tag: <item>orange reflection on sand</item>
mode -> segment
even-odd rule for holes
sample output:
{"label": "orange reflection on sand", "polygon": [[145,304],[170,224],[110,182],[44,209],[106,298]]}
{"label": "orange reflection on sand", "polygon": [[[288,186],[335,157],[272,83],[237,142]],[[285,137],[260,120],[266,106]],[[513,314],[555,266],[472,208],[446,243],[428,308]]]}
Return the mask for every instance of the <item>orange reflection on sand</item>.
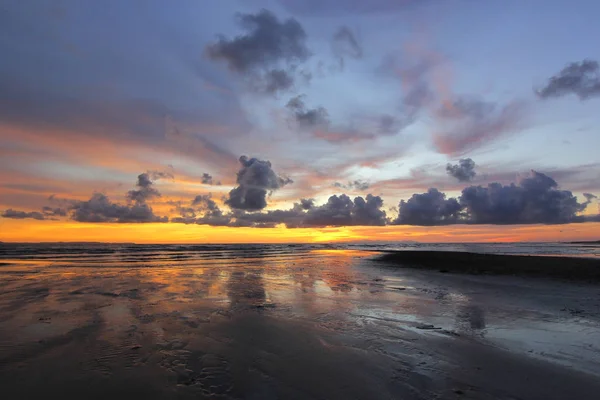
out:
{"label": "orange reflection on sand", "polygon": [[371,253],[361,250],[349,249],[315,249],[310,252],[314,254],[318,254],[329,255],[327,254],[334,255],[340,257],[356,257],[365,256]]}

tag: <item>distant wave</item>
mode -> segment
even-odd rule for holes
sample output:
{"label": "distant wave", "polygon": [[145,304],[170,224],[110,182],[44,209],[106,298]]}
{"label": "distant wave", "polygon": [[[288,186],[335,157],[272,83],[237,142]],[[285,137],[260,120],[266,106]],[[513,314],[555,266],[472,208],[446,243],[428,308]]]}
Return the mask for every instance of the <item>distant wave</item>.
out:
{"label": "distant wave", "polygon": [[311,257],[311,251],[332,249],[345,250],[381,251],[392,250],[447,251],[498,254],[545,255],[600,258],[600,245],[587,243],[446,243],[431,244],[398,242],[368,242],[366,243],[320,244],[222,244],[218,245],[190,244],[173,245],[147,244],[64,243],[0,243],[0,266],[18,263],[32,263],[83,267],[88,265],[99,266],[142,267],[179,265],[192,265],[196,262],[208,263],[237,262],[252,263],[265,259],[295,257]]}

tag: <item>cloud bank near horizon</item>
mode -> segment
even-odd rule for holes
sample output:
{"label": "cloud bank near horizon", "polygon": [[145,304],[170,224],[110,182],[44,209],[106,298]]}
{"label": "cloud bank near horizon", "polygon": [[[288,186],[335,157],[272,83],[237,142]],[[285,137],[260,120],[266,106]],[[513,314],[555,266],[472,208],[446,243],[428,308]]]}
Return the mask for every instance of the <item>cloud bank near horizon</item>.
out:
{"label": "cloud bank near horizon", "polygon": [[[241,156],[239,160],[241,167],[237,174],[236,185],[223,200],[223,205],[230,210],[224,212],[210,194],[197,195],[187,204],[174,201],[176,217],[156,216],[148,202],[162,195],[155,187],[155,180],[175,178],[172,173],[152,171],[138,175],[135,189],[126,192],[127,204],[115,203],[102,193],[96,192],[86,201],[61,199],[62,207],[45,206],[39,211],[24,211],[8,209],[1,214],[2,218],[47,220],[68,216],[72,221],[103,223],[136,223],[165,222],[219,226],[268,228],[284,224],[287,228],[316,227],[407,225],[426,226],[461,224],[512,225],[535,224],[561,224],[600,221],[600,215],[581,215],[598,198],[594,194],[584,193],[585,201],[580,202],[572,192],[559,189],[557,182],[547,175],[533,170],[527,175],[508,185],[494,182],[486,186],[474,185],[465,187],[458,198],[450,197],[436,188],[430,188],[427,192],[414,194],[407,200],[399,201],[397,218],[390,218],[383,208],[384,204],[382,197],[371,194],[352,198],[345,194],[331,195],[323,205],[316,205],[314,199],[300,199],[289,209],[266,210],[270,193],[293,183],[292,179],[279,175],[268,160]],[[448,174],[460,177],[463,182],[473,179],[475,163],[470,159],[463,159],[456,165],[447,165]],[[365,182],[355,181],[344,185],[337,183],[337,188],[368,190],[369,186]],[[204,175],[199,183],[204,183]]]}

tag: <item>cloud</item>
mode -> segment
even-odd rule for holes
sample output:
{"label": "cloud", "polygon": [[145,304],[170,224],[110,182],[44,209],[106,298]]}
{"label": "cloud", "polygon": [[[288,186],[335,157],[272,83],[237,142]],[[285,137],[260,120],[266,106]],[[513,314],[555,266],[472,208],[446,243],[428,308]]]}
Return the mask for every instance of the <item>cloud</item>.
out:
{"label": "cloud", "polygon": [[494,183],[490,184],[486,187],[472,186],[464,189],[460,198],[461,203],[469,213],[469,222],[476,223],[503,224],[558,223],[576,222],[577,218],[576,214],[584,210],[587,205],[578,203],[576,197],[569,191],[558,190],[556,181],[542,173],[531,171],[530,175],[520,179],[517,184],[513,184],[506,186]]}
{"label": "cloud", "polygon": [[230,39],[221,36],[216,43],[211,44],[206,47],[206,53],[210,59],[226,62],[230,70],[249,79],[254,90],[270,93],[286,90],[292,87],[294,83],[294,72],[299,63],[306,61],[312,55],[306,45],[306,34],[300,23],[294,17],[281,22],[272,12],[264,9],[255,14],[238,14],[238,23],[245,33]]}
{"label": "cloud", "polygon": [[[151,180],[168,179],[174,179],[174,176],[172,172],[167,171],[151,170],[150,170],[145,173],[149,176]],[[169,167],[172,169],[172,166]]]}
{"label": "cloud", "polygon": [[302,222],[302,226],[322,227],[331,226],[381,226],[386,224],[386,213],[380,208],[384,205],[381,197],[368,194],[365,199],[359,196],[353,200],[345,194],[339,196],[334,195],[329,198],[326,204],[318,207],[311,208],[306,214]]}
{"label": "cloud", "polygon": [[375,118],[376,123],[376,127],[374,131],[382,135],[395,135],[409,125],[415,120],[411,117],[397,117],[386,114],[384,114]]}
{"label": "cloud", "polygon": [[587,202],[579,203],[572,192],[558,189],[557,182],[545,174],[531,170],[529,175],[521,178],[516,184],[504,185],[497,183],[491,183],[486,186],[470,186],[464,189],[458,199],[452,198],[446,199],[446,195],[433,188],[426,193],[413,195],[408,201],[401,201],[399,207],[399,216],[395,223],[410,225],[441,225],[457,223],[506,225],[511,224],[559,224],[585,221],[586,219],[578,214],[584,211],[592,199],[589,194],[585,195]]}
{"label": "cloud", "polygon": [[[356,117],[349,128],[342,129],[347,132],[348,140],[361,140],[374,139],[380,136],[389,136],[397,134],[414,122],[414,117],[408,114],[402,112],[397,116],[386,114],[360,115]],[[356,124],[359,128],[352,127]]]}
{"label": "cloud", "polygon": [[499,138],[522,128],[524,116],[524,104],[514,101],[500,107],[497,104],[476,99],[471,99],[464,97],[459,97],[450,102],[447,102],[436,112],[439,124],[442,128],[434,132],[433,137],[434,146],[441,154],[459,155],[483,146],[495,141]]}
{"label": "cloud", "polygon": [[191,204],[196,207],[201,211],[213,211],[218,210],[218,207],[216,203],[212,199],[212,195],[210,194],[206,194],[208,195],[199,195],[194,198]]}
{"label": "cloud", "polygon": [[333,36],[332,43],[332,50],[334,55],[339,61],[340,65],[340,69],[344,69],[346,58],[359,59],[363,58],[363,50],[353,32],[346,26],[340,26]]}
{"label": "cloud", "polygon": [[154,172],[148,172],[138,175],[136,186],[140,189],[133,189],[127,192],[127,199],[132,202],[141,203],[145,203],[149,199],[157,197],[160,197],[160,193],[153,186],[153,182],[151,176],[154,176],[160,178],[161,174]]}
{"label": "cloud", "polygon": [[161,222],[168,222],[168,218],[154,215],[152,208],[148,205],[142,202],[137,202],[132,205],[121,205],[117,203],[113,203],[107,196],[101,193],[94,193],[90,199],[86,201],[77,202],[72,208],[73,211],[71,217],[74,220],[80,222],[105,223],[109,222],[128,223]]}
{"label": "cloud", "polygon": [[[581,205],[585,208],[593,202],[593,201],[598,199],[598,196],[595,195],[590,193],[583,193],[583,195],[586,199],[586,201]],[[600,202],[598,205],[600,211]],[[600,219],[600,214],[599,212],[598,218]]]}
{"label": "cloud", "polygon": [[149,171],[138,175],[136,185],[140,189],[133,189],[127,192],[126,196],[129,204],[124,205],[112,202],[105,194],[96,192],[86,201],[72,201],[69,207],[71,211],[71,219],[81,222],[107,223],[107,222],[130,223],[168,222],[168,218],[154,215],[152,208],[146,202],[150,199],[161,196],[157,189],[153,188],[153,179],[172,178],[172,174],[167,172],[153,171]]}
{"label": "cloud", "polygon": [[295,204],[293,208],[288,210],[271,210],[261,213],[239,213],[235,215],[234,226],[247,226],[272,227],[284,223],[288,228],[311,227],[356,226],[382,226],[387,223],[386,214],[381,208],[384,202],[380,197],[369,194],[364,198],[359,196],[353,200],[343,193],[341,196],[334,195],[330,197],[326,203],[320,206],[314,206],[314,202],[304,200]]}
{"label": "cloud", "polygon": [[212,175],[211,175],[207,173],[203,173],[201,180],[202,184],[209,185],[221,185],[221,182],[213,179]]}
{"label": "cloud", "polygon": [[45,215],[39,212],[31,212],[19,211],[11,209],[7,209],[0,215],[4,218],[17,219],[29,219],[44,220],[46,219]]}
{"label": "cloud", "polygon": [[449,163],[447,164],[446,169],[447,173],[461,182],[467,182],[472,180],[476,176],[475,167],[475,162],[469,158],[464,159],[460,159],[458,164],[453,165]]}
{"label": "cloud", "polygon": [[293,208],[289,210],[270,210],[266,212],[250,213],[236,210],[231,215],[232,219],[229,226],[242,227],[250,227],[267,228],[274,227],[281,224],[285,224],[288,227],[293,228],[301,226],[304,215],[301,206],[295,204]]}
{"label": "cloud", "polygon": [[129,204],[120,204],[112,202],[105,194],[96,192],[86,201],[70,199],[62,199],[52,195],[48,197],[48,201],[58,206],[43,206],[40,212],[29,212],[6,210],[2,216],[6,218],[32,218],[40,220],[69,216],[73,220],[79,222],[105,223],[112,222],[124,223],[153,222],[168,222],[168,218],[156,216],[151,207],[145,202],[149,199],[160,196],[159,192],[154,188],[152,179],[173,178],[171,173],[157,171],[149,171],[138,175],[136,185],[138,189],[128,191],[126,195]]}
{"label": "cloud", "polygon": [[[301,130],[310,132],[314,138],[320,139],[335,144],[360,141],[375,138],[375,134],[364,132],[361,130],[351,127],[332,126],[327,110],[323,107],[308,108],[305,103],[305,95],[299,95],[290,99],[286,105],[286,107],[290,114],[293,125]],[[383,116],[380,118],[376,118],[373,130],[385,134],[389,134],[394,127],[395,121],[393,117]]]}
{"label": "cloud", "polygon": [[206,173],[203,173],[202,178],[202,184],[207,184],[211,185],[213,182],[213,178],[210,174]]}
{"label": "cloud", "polygon": [[315,200],[313,199],[301,199],[300,202],[301,207],[305,210],[309,210],[314,207]]}
{"label": "cloud", "polygon": [[67,216],[68,210],[64,208],[58,207],[53,207],[45,206],[43,207],[42,208],[42,213],[43,213],[45,217],[62,217]]}
{"label": "cloud", "polygon": [[356,180],[354,181],[350,181],[346,184],[343,184],[339,182],[336,182],[332,185],[335,187],[344,189],[349,190],[365,191],[365,190],[369,189],[370,186],[368,182],[360,181],[361,180]]}
{"label": "cloud", "polygon": [[380,73],[400,77],[403,94],[398,118],[401,127],[408,127],[424,114],[433,119],[434,126],[431,132],[433,146],[439,153],[456,156],[483,147],[505,136],[523,129],[527,110],[525,101],[513,100],[503,104],[489,101],[473,96],[455,94],[452,89],[453,75],[449,58],[439,52],[426,48],[419,40],[406,43],[403,58],[393,54],[386,56],[378,69]]}
{"label": "cloud", "polygon": [[333,127],[327,109],[321,106],[313,108],[307,108],[305,101],[306,95],[299,95],[290,99],[286,105],[286,108],[290,114],[291,126],[296,127],[303,131],[307,131],[311,133],[314,138],[324,140],[335,144],[375,139],[378,135],[393,135],[397,133],[406,126],[406,121],[387,114],[383,114],[375,116],[364,116],[357,118],[357,121],[343,126],[337,125]]}
{"label": "cloud", "polygon": [[394,223],[400,225],[420,225],[427,226],[453,224],[457,222],[461,211],[462,207],[456,199],[452,198],[446,199],[446,195],[434,188],[430,188],[426,193],[420,194],[413,194],[411,198],[407,201],[402,200],[399,204],[399,214]]}
{"label": "cloud", "polygon": [[273,170],[270,162],[244,156],[241,156],[239,160],[242,167],[237,174],[237,186],[229,192],[229,196],[225,203],[233,209],[248,210],[261,210],[267,206],[266,198],[269,193],[293,182],[291,179],[282,177],[276,174]]}
{"label": "cloud", "polygon": [[182,217],[172,219],[171,221],[177,223],[192,223],[205,225],[239,227],[252,227],[263,228],[274,227],[282,224],[289,228],[340,226],[383,226],[388,222],[385,211],[381,210],[384,201],[379,197],[369,194],[364,198],[359,196],[353,199],[344,194],[331,196],[326,203],[320,206],[316,206],[313,199],[302,199],[289,210],[270,210],[262,212],[250,212],[240,209],[234,209],[228,213],[224,213],[216,206],[206,208],[201,215],[189,214],[182,214]]}
{"label": "cloud", "polygon": [[322,107],[312,108],[314,109],[308,109],[304,101],[305,95],[299,95],[290,99],[287,104],[286,107],[292,114],[293,119],[300,129],[311,130],[317,128],[326,128],[329,126],[330,122],[328,113],[326,109]]}
{"label": "cloud", "polygon": [[275,69],[267,72],[263,75],[261,79],[253,79],[250,83],[250,87],[253,91],[266,93],[269,94],[274,94],[280,91],[286,91],[292,88],[294,85],[295,80],[291,73],[282,69]]}
{"label": "cloud", "polygon": [[396,55],[392,54],[385,56],[382,63],[377,69],[378,73],[396,78],[400,78],[402,89],[402,96],[400,100],[399,109],[396,116],[383,116],[382,121],[383,126],[387,125],[391,128],[383,129],[384,133],[394,134],[414,123],[422,112],[427,110],[428,107],[433,105],[437,99],[436,95],[430,85],[431,81],[435,78],[432,73],[435,68],[439,66],[440,62],[437,57],[433,57],[429,55],[424,56],[421,52],[408,51],[401,59]]}
{"label": "cloud", "polygon": [[543,99],[566,96],[566,95],[573,94],[583,101],[600,95],[600,68],[598,62],[594,60],[586,59],[580,62],[573,62],[568,64],[558,73],[548,79],[546,85],[533,91],[539,98]]}
{"label": "cloud", "polygon": [[198,195],[191,201],[190,206],[182,206],[179,201],[176,205],[176,210],[180,213],[180,217],[171,218],[171,222],[180,223],[219,226],[229,226],[231,222],[231,216],[224,214],[213,199],[211,193],[203,195]]}

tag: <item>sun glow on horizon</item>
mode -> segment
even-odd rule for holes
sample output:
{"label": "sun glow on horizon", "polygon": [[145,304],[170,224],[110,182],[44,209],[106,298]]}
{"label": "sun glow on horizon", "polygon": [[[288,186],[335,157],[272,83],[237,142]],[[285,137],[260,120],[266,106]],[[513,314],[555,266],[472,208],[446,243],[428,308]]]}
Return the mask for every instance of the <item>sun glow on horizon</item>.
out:
{"label": "sun glow on horizon", "polygon": [[522,225],[514,226],[462,225],[429,227],[413,226],[387,226],[377,227],[361,226],[353,227],[307,228],[288,229],[282,226],[274,228],[248,228],[214,227],[203,225],[164,224],[152,223],[145,224],[83,223],[64,221],[35,221],[0,219],[0,241],[9,242],[66,242],[161,243],[305,243],[388,241],[445,242],[481,242],[558,241],[599,240],[600,223],[571,224],[563,225]]}

